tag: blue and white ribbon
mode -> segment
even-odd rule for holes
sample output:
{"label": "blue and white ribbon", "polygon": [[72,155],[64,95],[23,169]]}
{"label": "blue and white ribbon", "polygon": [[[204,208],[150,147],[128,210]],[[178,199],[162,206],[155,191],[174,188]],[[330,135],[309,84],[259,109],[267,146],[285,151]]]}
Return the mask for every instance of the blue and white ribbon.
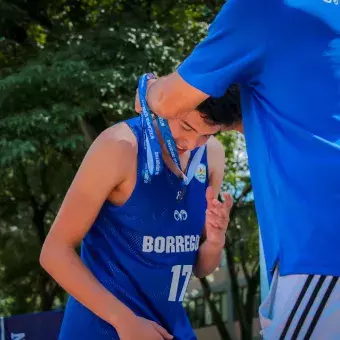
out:
{"label": "blue and white ribbon", "polygon": [[[151,74],[144,74],[139,80],[139,97],[142,109],[141,118],[142,129],[143,131],[144,148],[146,159],[144,163],[144,182],[149,183],[153,175],[157,175],[163,170],[163,163],[160,146],[153,123],[151,114],[146,100],[147,88],[147,81],[155,77]],[[194,176],[199,164],[200,164],[205,149],[205,145],[199,148],[195,154],[189,166],[186,175],[182,170],[176,144],[174,140],[169,126],[167,120],[157,116],[156,119],[160,133],[171,158],[181,172],[182,174],[182,183],[181,188],[184,189],[190,182]]]}
{"label": "blue and white ribbon", "polygon": [[151,79],[151,75],[145,73],[139,80],[139,97],[142,110],[140,117],[141,117],[142,131],[143,135],[144,153],[146,160],[144,157],[144,169],[143,174],[145,183],[151,182],[152,176],[160,174],[162,170],[163,166],[162,156],[161,149],[153,123],[152,117],[148,106],[146,101],[147,87],[147,81]]}

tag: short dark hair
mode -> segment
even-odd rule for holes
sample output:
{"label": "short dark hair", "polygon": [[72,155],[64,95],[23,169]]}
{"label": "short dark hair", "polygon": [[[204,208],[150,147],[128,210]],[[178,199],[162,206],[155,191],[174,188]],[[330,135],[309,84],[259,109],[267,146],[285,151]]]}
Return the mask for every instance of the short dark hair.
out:
{"label": "short dark hair", "polygon": [[210,97],[200,104],[196,109],[201,115],[210,124],[222,124],[228,126],[230,126],[241,121],[242,120],[240,98],[240,91],[238,85],[233,84],[228,89],[224,96],[217,98]]}

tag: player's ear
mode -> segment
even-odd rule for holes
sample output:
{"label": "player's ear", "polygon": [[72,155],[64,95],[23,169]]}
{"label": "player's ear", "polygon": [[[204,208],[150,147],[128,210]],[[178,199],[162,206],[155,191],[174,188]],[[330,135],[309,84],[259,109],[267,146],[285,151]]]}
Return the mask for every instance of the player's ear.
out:
{"label": "player's ear", "polygon": [[220,132],[221,130],[221,132],[228,131],[232,131],[234,130],[233,126],[229,125],[222,125],[221,128]]}
{"label": "player's ear", "polygon": [[234,130],[235,130],[243,134],[244,134],[243,123],[241,122],[237,122],[239,123],[235,124]]}
{"label": "player's ear", "polygon": [[232,125],[222,125],[221,130],[222,131],[237,131],[243,134],[244,133],[243,126],[242,122],[237,122],[239,123],[236,123]]}

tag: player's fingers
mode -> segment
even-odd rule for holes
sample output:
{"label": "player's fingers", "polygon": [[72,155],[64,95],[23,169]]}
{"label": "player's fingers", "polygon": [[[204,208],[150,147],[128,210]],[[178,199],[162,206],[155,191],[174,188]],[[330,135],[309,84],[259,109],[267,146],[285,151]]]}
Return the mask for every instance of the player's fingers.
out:
{"label": "player's fingers", "polygon": [[[210,210],[225,220],[229,220],[229,216],[230,208],[226,207],[223,203],[216,199],[214,199],[213,202],[214,208],[210,208]],[[228,204],[229,206],[229,203]]]}
{"label": "player's fingers", "polygon": [[233,205],[233,199],[231,195],[227,193],[223,193],[224,201],[223,206],[224,204],[225,209],[229,212],[231,209]]}
{"label": "player's fingers", "polygon": [[223,229],[225,222],[225,220],[221,217],[217,215],[209,210],[208,209],[206,213],[208,217],[206,223],[210,223],[213,227],[220,229]]}
{"label": "player's fingers", "polygon": [[212,207],[213,207],[214,194],[213,190],[211,186],[209,186],[206,190],[206,197],[208,209]]}
{"label": "player's fingers", "polygon": [[153,327],[157,330],[164,339],[169,340],[173,339],[173,336],[167,332],[168,331],[161,326],[155,322],[152,321],[152,323]]}
{"label": "player's fingers", "polygon": [[206,227],[212,229],[216,230],[220,230],[221,229],[217,227],[213,221],[208,221],[210,222],[206,223]]}
{"label": "player's fingers", "polygon": [[210,208],[209,211],[223,219],[228,219],[229,217],[229,212],[227,211],[226,210],[223,206],[222,204],[219,208]]}
{"label": "player's fingers", "polygon": [[213,222],[214,226],[220,229],[224,229],[226,230],[228,226],[230,221],[229,216],[229,214],[225,211],[221,209],[221,210],[216,211],[219,213],[217,214],[216,212],[209,210],[207,210],[206,214],[208,218],[207,217],[207,222]]}

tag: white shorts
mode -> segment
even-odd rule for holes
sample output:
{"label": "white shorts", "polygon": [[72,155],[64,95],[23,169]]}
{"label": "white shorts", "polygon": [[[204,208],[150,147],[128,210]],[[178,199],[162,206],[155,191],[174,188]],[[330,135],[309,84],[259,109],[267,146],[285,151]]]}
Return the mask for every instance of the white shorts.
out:
{"label": "white shorts", "polygon": [[338,277],[314,275],[297,275],[279,276],[276,269],[272,282],[268,296],[261,305],[259,311],[262,330],[262,337],[266,340],[305,340],[309,339],[316,340],[340,340],[340,280]]}

